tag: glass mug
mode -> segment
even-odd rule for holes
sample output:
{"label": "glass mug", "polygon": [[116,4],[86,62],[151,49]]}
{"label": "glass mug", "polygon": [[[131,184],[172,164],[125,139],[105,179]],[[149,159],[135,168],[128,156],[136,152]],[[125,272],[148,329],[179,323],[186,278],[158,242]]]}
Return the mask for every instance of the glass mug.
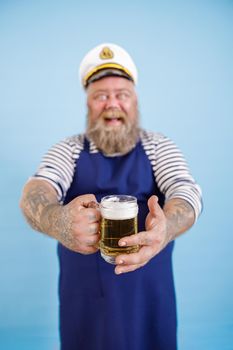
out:
{"label": "glass mug", "polygon": [[137,201],[136,197],[125,195],[111,195],[102,198],[100,205],[101,218],[101,233],[100,244],[99,244],[101,255],[106,262],[113,264],[115,264],[115,256],[126,253],[133,253],[138,251],[139,246],[121,247],[118,245],[118,241],[123,237],[132,235],[137,233],[137,222],[138,208]]}

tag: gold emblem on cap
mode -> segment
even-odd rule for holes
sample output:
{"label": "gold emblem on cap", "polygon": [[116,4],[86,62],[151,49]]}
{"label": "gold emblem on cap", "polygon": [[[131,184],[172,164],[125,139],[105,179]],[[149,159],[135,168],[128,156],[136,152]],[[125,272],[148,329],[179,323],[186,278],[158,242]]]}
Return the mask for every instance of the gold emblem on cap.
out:
{"label": "gold emblem on cap", "polygon": [[99,57],[104,60],[105,59],[112,59],[114,56],[114,54],[112,50],[108,47],[104,47],[100,53]]}

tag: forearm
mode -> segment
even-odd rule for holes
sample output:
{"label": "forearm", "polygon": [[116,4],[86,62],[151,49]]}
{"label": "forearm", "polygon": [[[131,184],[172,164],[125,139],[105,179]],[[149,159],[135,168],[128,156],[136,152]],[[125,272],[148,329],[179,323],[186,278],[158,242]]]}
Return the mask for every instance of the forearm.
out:
{"label": "forearm", "polygon": [[54,238],[70,250],[84,254],[90,254],[98,251],[97,244],[99,240],[99,227],[100,213],[96,208],[98,205],[95,197],[93,194],[89,194],[76,197],[67,205],[60,205],[57,199],[57,194],[52,185],[43,180],[31,180],[25,186],[20,204],[23,212],[28,222],[33,229],[45,233]]}
{"label": "forearm", "polygon": [[186,231],[194,224],[195,220],[195,215],[193,207],[186,201],[182,199],[178,198],[175,198],[170,200],[165,204],[163,209],[165,216],[167,220],[167,231],[170,242],[171,241],[178,237],[178,236]]}
{"label": "forearm", "polygon": [[[53,237],[57,238],[57,234],[56,225],[53,225],[52,221],[54,221],[55,211],[58,214],[62,206],[58,203],[56,191],[50,184],[43,180],[30,180],[24,188],[22,197],[20,202],[20,206],[27,221],[33,229],[47,234]],[[53,218],[53,220],[49,219]]]}

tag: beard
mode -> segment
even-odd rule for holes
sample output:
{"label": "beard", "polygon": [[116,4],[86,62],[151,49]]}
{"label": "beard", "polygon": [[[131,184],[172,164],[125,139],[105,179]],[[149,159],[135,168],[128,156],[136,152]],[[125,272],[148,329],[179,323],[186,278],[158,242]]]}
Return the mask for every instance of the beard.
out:
{"label": "beard", "polygon": [[[135,146],[139,138],[139,114],[137,110],[136,113],[135,120],[129,120],[127,116],[124,112],[114,109],[110,109],[101,113],[101,114],[96,121],[92,121],[89,112],[87,118],[87,137],[93,141],[97,148],[107,155],[113,155],[117,153],[125,154],[131,151]],[[111,120],[115,119],[119,120],[122,124],[115,126],[105,124],[107,120]]]}

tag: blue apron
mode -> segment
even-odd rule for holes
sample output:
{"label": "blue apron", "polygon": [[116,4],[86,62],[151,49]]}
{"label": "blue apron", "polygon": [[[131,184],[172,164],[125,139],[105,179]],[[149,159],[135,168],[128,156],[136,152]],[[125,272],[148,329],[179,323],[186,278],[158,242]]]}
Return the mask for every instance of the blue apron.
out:
{"label": "blue apron", "polygon": [[[104,261],[99,252],[89,255],[84,255],[71,251],[58,243],[58,252],[60,268],[59,289],[60,313],[60,334],[62,350],[176,350],[176,309],[171,257],[173,248],[173,241],[159,254],[143,267],[135,271],[120,275],[115,275],[114,266]],[[85,139],[84,148],[77,162],[72,184],[67,193],[64,204],[68,203],[77,196],[90,193],[94,194],[99,202],[103,196],[114,194],[124,194],[137,196],[139,207],[138,227],[140,232],[145,229],[144,223],[148,212],[147,201],[152,194],[156,194],[159,198],[159,202],[162,207],[165,199],[156,185],[150,163],[140,141],[131,152],[124,156],[108,157],[99,152],[91,153],[89,149],[89,142]]]}

